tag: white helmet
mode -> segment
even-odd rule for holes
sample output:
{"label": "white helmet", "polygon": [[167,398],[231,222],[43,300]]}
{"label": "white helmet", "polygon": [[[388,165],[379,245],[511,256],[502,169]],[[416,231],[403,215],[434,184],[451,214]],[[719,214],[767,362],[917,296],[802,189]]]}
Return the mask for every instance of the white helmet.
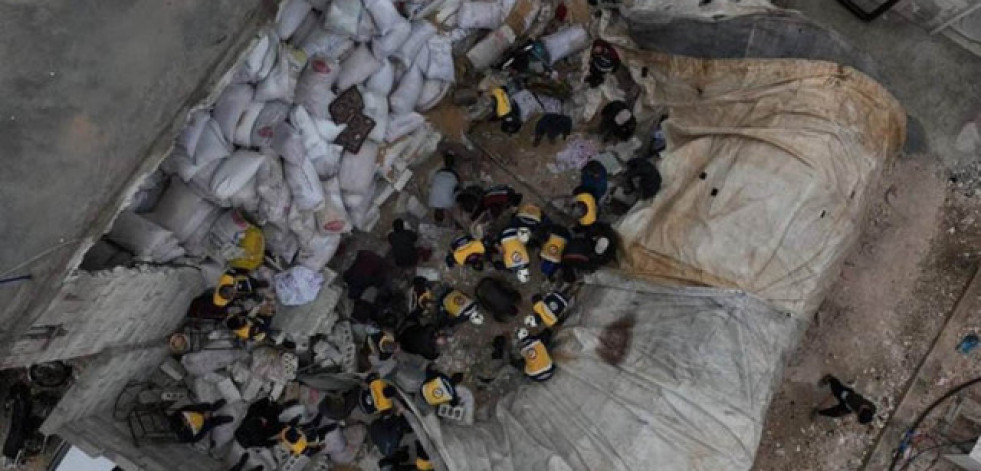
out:
{"label": "white helmet", "polygon": [[533,328],[537,327],[537,320],[535,316],[533,315],[529,315],[524,318],[524,324],[529,328]]}
{"label": "white helmet", "polygon": [[522,267],[524,268],[519,268],[516,272],[517,277],[520,283],[527,283],[530,278],[530,270],[526,267]]}
{"label": "white helmet", "polygon": [[523,328],[518,328],[516,332],[516,336],[518,340],[523,340],[527,338],[530,335],[528,330],[527,329],[522,327]]}
{"label": "white helmet", "polygon": [[517,234],[518,238],[523,244],[527,244],[530,240],[531,236],[531,230],[526,227],[519,227],[517,230]]}
{"label": "white helmet", "polygon": [[481,313],[477,312],[475,312],[470,316],[469,320],[472,324],[477,325],[482,325],[484,322],[484,317]]}
{"label": "white helmet", "polygon": [[601,237],[595,242],[594,250],[596,254],[602,254],[606,251],[609,246],[610,242],[609,238],[605,237]]}

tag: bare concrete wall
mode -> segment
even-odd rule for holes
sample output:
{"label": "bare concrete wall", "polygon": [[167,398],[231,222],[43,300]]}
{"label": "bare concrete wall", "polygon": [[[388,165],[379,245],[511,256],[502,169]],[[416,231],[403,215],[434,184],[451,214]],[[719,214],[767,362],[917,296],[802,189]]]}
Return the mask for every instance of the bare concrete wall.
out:
{"label": "bare concrete wall", "polygon": [[160,345],[183,319],[191,299],[205,288],[198,269],[185,267],[145,267],[132,269],[121,268],[97,273],[80,272],[68,278],[46,311],[11,346],[9,356],[0,359],[0,368],[26,366],[40,362],[65,359],[91,355],[113,348],[130,348],[154,343]]}

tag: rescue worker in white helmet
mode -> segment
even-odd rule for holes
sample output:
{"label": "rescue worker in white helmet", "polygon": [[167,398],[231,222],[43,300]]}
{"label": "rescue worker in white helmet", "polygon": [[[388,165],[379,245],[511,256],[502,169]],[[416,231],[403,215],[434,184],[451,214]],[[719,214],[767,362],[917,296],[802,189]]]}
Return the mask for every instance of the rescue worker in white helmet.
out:
{"label": "rescue worker in white helmet", "polygon": [[519,328],[516,334],[520,356],[512,360],[512,365],[522,370],[529,379],[538,382],[544,382],[553,376],[555,369],[555,365],[548,350],[548,346],[551,340],[552,334],[551,329],[546,329],[540,334],[532,336],[526,328]]}
{"label": "rescue worker in white helmet", "polygon": [[368,415],[373,415],[379,413],[385,414],[395,410],[395,401],[398,393],[396,388],[390,384],[387,380],[380,378],[377,374],[373,373],[366,378],[367,387],[362,389],[359,399],[359,404],[361,411]]}
{"label": "rescue worker in white helmet", "polygon": [[563,253],[571,236],[570,232],[563,226],[556,224],[551,224],[548,229],[548,235],[543,245],[539,254],[541,261],[541,269],[543,274],[550,279],[556,274],[561,266]]}
{"label": "rescue worker in white helmet", "polygon": [[530,258],[524,240],[527,240],[527,236],[522,234],[522,231],[518,228],[506,228],[500,234],[498,239],[499,249],[501,253],[502,261],[497,264],[498,268],[505,269],[516,274],[519,282],[524,283],[528,282],[530,278]]}
{"label": "rescue worker in white helmet", "polygon": [[440,297],[439,310],[440,314],[438,324],[440,328],[445,327],[452,327],[464,322],[469,321],[476,325],[482,325],[484,321],[484,317],[479,311],[477,302],[471,297],[457,289],[449,289]]}
{"label": "rescue worker in white helmet", "polygon": [[512,217],[510,227],[515,227],[527,230],[525,234],[529,237],[524,241],[527,246],[533,248],[539,246],[544,235],[543,231],[547,229],[548,219],[541,209],[537,205],[530,203],[526,203],[519,206]]}
{"label": "rescue worker in white helmet", "polygon": [[485,244],[482,241],[475,239],[469,235],[464,235],[454,240],[451,244],[450,252],[446,258],[446,263],[448,267],[461,266],[469,266],[479,271],[483,271],[483,263],[487,252]]}
{"label": "rescue worker in white helmet", "polygon": [[598,203],[596,197],[586,189],[578,188],[574,191],[572,211],[573,217],[576,217],[578,228],[588,228],[597,222],[598,218]]}
{"label": "rescue worker in white helmet", "polygon": [[433,407],[437,407],[443,404],[448,404],[451,406],[455,406],[459,404],[459,398],[456,392],[455,385],[459,383],[459,377],[452,378],[438,371],[431,363],[427,368],[425,379],[420,388],[420,394],[427,404]]}
{"label": "rescue worker in white helmet", "polygon": [[548,328],[552,328],[561,324],[565,319],[565,315],[570,303],[569,299],[562,293],[555,291],[550,291],[544,295],[536,294],[532,296],[532,307],[533,313],[525,318],[524,322],[529,328],[533,328],[542,325]]}

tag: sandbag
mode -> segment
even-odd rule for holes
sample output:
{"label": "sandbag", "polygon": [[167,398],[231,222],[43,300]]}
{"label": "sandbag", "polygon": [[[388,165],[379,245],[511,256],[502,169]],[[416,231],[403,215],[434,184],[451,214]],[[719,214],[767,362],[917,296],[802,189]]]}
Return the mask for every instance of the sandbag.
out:
{"label": "sandbag", "polygon": [[236,83],[253,82],[257,80],[260,76],[259,74],[262,68],[267,55],[270,50],[275,51],[277,45],[275,39],[270,37],[270,35],[264,32],[259,34],[248,53],[244,57],[236,72],[233,74],[232,81]]}
{"label": "sandbag", "polygon": [[346,129],[347,125],[345,124],[336,124],[330,119],[322,119],[312,118],[320,135],[326,142],[331,143]]}
{"label": "sandbag", "polygon": [[267,77],[257,84],[255,94],[255,100],[262,101],[281,100],[292,103],[297,80],[307,61],[306,53],[302,50],[293,48],[281,43],[276,66],[272,69]]}
{"label": "sandbag", "polygon": [[371,15],[366,11],[362,11],[357,28],[357,33],[353,38],[358,42],[365,43],[369,42],[378,33]]}
{"label": "sandbag", "polygon": [[[191,234],[182,244],[186,250],[188,255],[197,257],[210,255],[209,254],[211,248],[208,239],[211,228],[222,213],[217,209],[208,215],[204,220]],[[221,260],[221,265],[220,270],[224,271],[224,260]],[[202,265],[202,276],[205,276],[205,265]],[[218,277],[216,276],[213,281],[217,282]]]}
{"label": "sandbag", "polygon": [[434,107],[441,101],[448,91],[451,84],[440,80],[431,79],[425,81],[414,109],[420,112],[424,112]]}
{"label": "sandbag", "polygon": [[194,161],[195,165],[205,165],[210,162],[227,157],[233,149],[232,145],[226,141],[217,122],[209,118],[196,144],[194,151],[191,155]]}
{"label": "sandbag", "polygon": [[304,266],[294,266],[283,272],[276,274],[273,278],[277,299],[284,306],[295,306],[310,303],[315,299],[321,288],[324,280],[323,275]]}
{"label": "sandbag", "polygon": [[363,0],[364,9],[370,14],[374,24],[378,35],[385,35],[390,32],[397,22],[403,19],[399,13],[391,0]]}
{"label": "sandbag", "polygon": [[337,79],[336,85],[338,90],[343,91],[354,85],[361,83],[376,72],[382,67],[382,63],[374,56],[365,44],[361,44],[355,48],[347,58],[343,62],[341,66],[342,69]]}
{"label": "sandbag", "polygon": [[429,59],[424,71],[425,76],[429,79],[439,80],[451,83],[455,81],[455,73],[452,49],[452,42],[448,36],[435,35],[428,41]]}
{"label": "sandbag", "polygon": [[252,226],[242,215],[238,210],[230,209],[221,213],[211,226],[208,234],[207,241],[210,246],[220,251],[221,247],[230,245],[233,246],[239,244],[244,237],[247,230]]}
{"label": "sandbag", "polygon": [[256,117],[254,126],[251,132],[250,138],[251,146],[256,147],[265,147],[270,146],[274,137],[278,125],[285,121],[290,109],[290,105],[282,101],[271,101],[266,103]]}
{"label": "sandbag", "polygon": [[344,151],[342,146],[331,144],[327,144],[327,153],[311,161],[319,177],[323,180],[337,175],[339,168],[341,158]]}
{"label": "sandbag", "polygon": [[316,234],[305,245],[301,247],[297,255],[297,263],[311,270],[318,271],[322,270],[332,258],[336,252],[342,239],[341,234]]}
{"label": "sandbag", "polygon": [[425,123],[425,118],[421,115],[414,112],[404,114],[390,114],[387,130],[385,136],[385,141],[391,143],[411,133],[420,127]]}
{"label": "sandbag", "polygon": [[253,100],[254,96],[254,89],[250,84],[232,84],[227,87],[219,97],[212,112],[213,119],[217,122],[222,134],[226,141],[230,142],[234,141],[236,128],[241,118]]}
{"label": "sandbag", "polygon": [[504,16],[502,12],[501,5],[495,1],[473,1],[461,3],[457,13],[457,26],[461,28],[470,29],[496,29],[502,24]]}
{"label": "sandbag", "polygon": [[251,136],[259,115],[267,103],[254,101],[246,106],[235,128],[233,142],[237,145],[245,147],[252,147]]}
{"label": "sandbag", "polygon": [[369,189],[374,177],[377,165],[376,161],[378,152],[378,145],[371,141],[365,141],[358,153],[354,154],[345,151],[342,157],[339,173],[340,187],[346,193],[351,193],[368,196],[366,193]]}
{"label": "sandbag", "polygon": [[211,181],[219,166],[222,164],[223,160],[214,160],[203,166],[192,178],[189,183],[190,187],[205,199],[215,204],[222,206],[228,206],[227,200],[218,197],[211,192]]}
{"label": "sandbag", "polygon": [[362,94],[364,105],[363,113],[375,121],[375,125],[369,133],[367,138],[376,142],[380,142],[384,139],[387,127],[388,115],[388,96],[366,91]]}
{"label": "sandbag", "polygon": [[159,169],[145,176],[139,186],[138,190],[133,196],[128,205],[128,209],[138,214],[150,211],[155,207],[166,187],[168,177],[161,169]]}
{"label": "sandbag", "polygon": [[317,225],[317,230],[323,234],[338,234],[350,232],[351,226],[345,206],[344,206],[339,179],[335,177],[323,182],[323,188],[325,196],[325,203],[323,207],[315,212],[314,214]]}
{"label": "sandbag", "polygon": [[357,35],[361,15],[363,6],[361,0],[333,0],[325,15],[325,28],[329,31],[343,34],[352,37]]}
{"label": "sandbag", "polygon": [[280,52],[280,44],[279,39],[273,30],[267,32],[270,42],[270,47],[267,48],[261,66],[252,82],[256,83],[260,82],[266,78],[277,64]]}
{"label": "sandbag", "polygon": [[265,161],[256,173],[256,191],[259,197],[259,217],[267,223],[281,223],[285,225],[287,213],[290,203],[290,192],[285,180],[281,159],[274,156],[264,155]]}
{"label": "sandbag", "polygon": [[237,361],[245,359],[249,357],[249,353],[241,349],[228,349],[226,350],[204,350],[185,354],[181,359],[181,364],[190,376],[201,376],[207,373],[221,369],[226,367]]}
{"label": "sandbag", "polygon": [[295,205],[290,205],[288,217],[288,229],[295,235],[300,246],[307,244],[310,239],[314,237],[317,233],[315,216],[312,211],[305,211],[300,209]]}
{"label": "sandbag", "polygon": [[259,211],[259,199],[256,187],[255,179],[254,177],[241,186],[242,187],[226,200],[232,208],[238,208],[251,215],[255,218]]}
{"label": "sandbag", "polygon": [[274,224],[266,224],[262,229],[266,244],[267,250],[274,255],[283,259],[287,264],[291,264],[299,249],[299,245],[296,236],[287,230],[285,230]]}
{"label": "sandbag", "polygon": [[418,51],[415,57],[411,61],[413,65],[419,67],[420,71],[424,71],[428,66],[430,59],[428,41],[426,41]]}
{"label": "sandbag", "polygon": [[299,133],[306,158],[313,162],[317,161],[326,157],[330,151],[329,146],[325,140],[320,135],[317,125],[308,113],[305,107],[297,104],[290,113],[290,120]]}
{"label": "sandbag", "polygon": [[395,68],[393,63],[387,59],[383,59],[381,68],[368,79],[365,84],[365,90],[371,92],[387,97],[391,92],[394,85],[395,75]]}
{"label": "sandbag", "polygon": [[252,181],[256,173],[265,160],[260,153],[244,150],[239,150],[223,161],[211,178],[210,190],[213,195],[220,199],[228,199]]}
{"label": "sandbag", "polygon": [[333,33],[322,28],[317,28],[303,41],[300,47],[306,52],[309,57],[318,56],[324,57],[334,61],[338,60],[354,47],[354,42],[347,36],[340,34]]}
{"label": "sandbag", "polygon": [[547,52],[551,65],[564,58],[588,47],[591,41],[589,35],[584,26],[580,25],[575,25],[540,38]]}
{"label": "sandbag", "polygon": [[424,84],[424,80],[419,66],[413,65],[403,76],[395,90],[390,97],[390,107],[393,113],[404,114],[411,112],[414,108],[419,99]]}
{"label": "sandbag", "polygon": [[284,41],[288,40],[294,33],[303,21],[312,8],[310,4],[305,0],[288,0],[281,5],[276,20],[276,32],[280,39]]}
{"label": "sandbag", "polygon": [[284,166],[285,177],[292,196],[292,205],[306,211],[314,210],[323,204],[324,198],[322,187],[319,178],[313,165],[309,160],[304,159],[298,164],[286,162]]}
{"label": "sandbag", "polygon": [[289,45],[295,48],[302,49],[302,44],[309,38],[312,33],[318,29],[323,22],[322,18],[317,11],[311,9],[305,16],[302,21],[288,41]]}
{"label": "sandbag", "polygon": [[330,90],[340,71],[339,65],[336,61],[320,56],[316,56],[311,59],[301,75],[298,81],[295,93],[295,102],[304,106],[311,115],[322,120],[330,117],[327,108],[336,96]]}
{"label": "sandbag", "polygon": [[187,122],[178,137],[176,145],[180,147],[186,152],[188,156],[193,156],[198,142],[208,123],[212,116],[205,110],[197,110],[190,113]]}
{"label": "sandbag", "polygon": [[184,242],[206,219],[217,211],[217,207],[197,195],[191,188],[178,178],[171,178],[169,186],[154,211],[147,213],[146,217],[152,221],[174,233],[178,240]]}
{"label": "sandbag", "polygon": [[516,37],[512,29],[506,23],[487,35],[466,53],[466,57],[477,71],[483,70],[489,67],[500,59],[507,50],[514,42]]}
{"label": "sandbag", "polygon": [[170,156],[161,163],[161,169],[168,174],[174,174],[180,177],[183,181],[188,182],[206,165],[196,165],[191,158],[181,146],[175,146],[172,150]]}
{"label": "sandbag", "polygon": [[428,21],[424,20],[413,21],[410,34],[403,43],[401,47],[392,55],[395,59],[401,62],[404,66],[409,67],[420,50],[436,32],[435,26]]}
{"label": "sandbag", "polygon": [[371,45],[372,51],[377,58],[381,59],[389,57],[398,50],[409,36],[412,28],[410,23],[406,20],[402,20],[397,22],[387,34],[373,40]]}
{"label": "sandbag", "polygon": [[138,257],[159,263],[165,263],[185,254],[184,249],[180,247],[179,242],[172,232],[137,214],[127,211],[122,211],[117,217],[110,231],[105,235],[108,239],[134,254]]}
{"label": "sandbag", "polygon": [[285,122],[280,122],[275,129],[273,138],[270,145],[271,149],[278,153],[286,162],[298,165],[306,159],[306,153],[302,136],[293,126]]}

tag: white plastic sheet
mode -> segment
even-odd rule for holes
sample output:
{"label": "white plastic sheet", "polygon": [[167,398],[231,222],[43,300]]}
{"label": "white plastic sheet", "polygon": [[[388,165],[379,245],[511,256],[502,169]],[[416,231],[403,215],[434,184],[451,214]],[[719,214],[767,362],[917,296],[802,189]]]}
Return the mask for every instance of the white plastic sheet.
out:
{"label": "white plastic sheet", "polygon": [[319,292],[324,281],[323,275],[304,266],[295,266],[274,276],[274,285],[277,297],[280,303],[287,306],[303,305],[314,300]]}

